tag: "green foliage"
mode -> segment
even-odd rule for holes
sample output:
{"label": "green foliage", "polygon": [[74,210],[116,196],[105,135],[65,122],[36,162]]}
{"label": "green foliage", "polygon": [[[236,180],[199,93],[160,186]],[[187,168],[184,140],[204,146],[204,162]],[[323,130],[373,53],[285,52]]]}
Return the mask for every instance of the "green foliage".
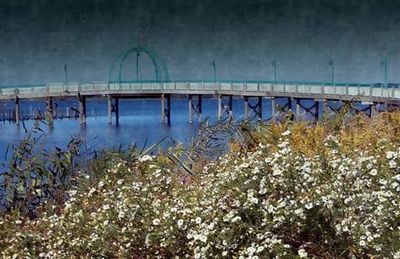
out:
{"label": "green foliage", "polygon": [[78,158],[82,141],[78,138],[72,138],[68,144],[66,150],[56,147],[55,151],[50,153],[45,150],[38,150],[37,144],[44,132],[38,127],[28,132],[19,145],[10,148],[11,156],[9,159],[9,163],[2,175],[4,180],[2,188],[4,192],[4,198],[1,205],[6,211],[19,210],[23,213],[27,213],[33,217],[35,213],[35,207],[45,199],[50,198],[56,201],[62,198],[63,192],[72,186],[72,180],[75,175],[79,173]]}

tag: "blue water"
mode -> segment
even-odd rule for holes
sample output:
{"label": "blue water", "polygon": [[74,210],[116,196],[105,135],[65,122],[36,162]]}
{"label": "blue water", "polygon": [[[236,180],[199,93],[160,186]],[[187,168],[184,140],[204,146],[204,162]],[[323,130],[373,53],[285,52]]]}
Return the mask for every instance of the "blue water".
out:
{"label": "blue water", "polygon": [[[147,141],[148,145],[158,142],[165,137],[171,137],[165,140],[164,145],[172,145],[173,140],[187,144],[195,135],[199,126],[197,115],[193,117],[194,124],[188,124],[188,103],[186,98],[171,98],[171,126],[161,124],[161,103],[159,99],[120,99],[120,116],[119,125],[115,126],[115,116],[112,125],[107,124],[107,100],[103,99],[87,99],[87,126],[79,126],[79,120],[71,119],[55,120],[52,129],[42,122],[39,127],[47,133],[42,137],[39,146],[48,150],[54,150],[55,146],[64,148],[74,135],[85,140],[88,148],[100,149],[108,147],[128,146],[135,143],[142,147]],[[7,122],[0,123],[0,161],[5,161],[5,150],[9,144],[17,144],[25,137],[24,125],[28,130],[33,128],[35,121],[31,120],[25,120],[23,125],[17,126],[13,123]],[[213,98],[203,98],[203,119],[208,117],[210,124],[216,122],[217,110],[217,100]],[[43,113],[45,106],[45,101],[29,100],[22,100],[21,105],[22,114],[28,114],[33,110],[38,109]],[[235,120],[242,120],[244,113],[244,103],[242,98],[233,98],[233,114]],[[70,100],[54,100],[58,111],[65,111],[67,107],[77,107],[76,101]],[[263,98],[263,119],[269,119],[271,115],[271,101]],[[15,105],[11,102],[1,103],[2,111],[13,110]]]}

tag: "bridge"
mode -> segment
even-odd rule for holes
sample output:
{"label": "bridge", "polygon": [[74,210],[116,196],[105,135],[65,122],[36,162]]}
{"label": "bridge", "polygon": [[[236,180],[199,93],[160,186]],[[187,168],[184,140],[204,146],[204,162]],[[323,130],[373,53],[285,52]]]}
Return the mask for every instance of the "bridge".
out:
{"label": "bridge", "polygon": [[[185,96],[188,101],[188,122],[192,123],[195,116],[202,121],[202,97],[214,97],[218,100],[216,109],[218,119],[233,116],[232,98],[242,98],[246,118],[252,114],[261,120],[264,100],[269,98],[273,120],[279,113],[291,110],[296,118],[300,117],[301,112],[310,113],[317,121],[324,112],[340,111],[340,107],[333,107],[332,102],[347,103],[359,103],[364,106],[356,112],[363,112],[370,116],[400,103],[400,89],[396,85],[376,84],[349,84],[286,82],[275,82],[263,81],[259,82],[249,81],[120,81],[116,82],[65,83],[56,83],[39,85],[5,86],[0,88],[0,100],[13,100],[15,104],[14,117],[15,124],[19,125],[21,119],[20,104],[20,99],[42,99],[47,102],[46,117],[49,123],[53,123],[54,116],[53,99],[58,98],[76,98],[79,104],[79,120],[81,125],[86,125],[86,100],[90,98],[99,97],[108,99],[108,124],[112,123],[115,116],[115,123],[119,124],[119,100],[123,98],[159,98],[161,103],[161,123],[171,124],[171,99],[175,96]],[[311,100],[312,105],[306,105],[304,100]],[[278,105],[277,101],[282,99],[285,104]]]}

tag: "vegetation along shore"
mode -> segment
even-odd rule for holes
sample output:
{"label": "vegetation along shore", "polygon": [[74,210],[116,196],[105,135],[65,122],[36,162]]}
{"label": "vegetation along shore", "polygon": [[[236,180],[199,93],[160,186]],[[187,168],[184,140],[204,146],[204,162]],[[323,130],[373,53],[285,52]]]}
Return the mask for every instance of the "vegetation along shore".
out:
{"label": "vegetation along shore", "polygon": [[2,257],[21,258],[89,258],[93,257],[150,258],[220,258],[321,257],[325,258],[348,257],[379,257],[400,258],[400,112],[382,113],[371,119],[364,116],[348,116],[340,113],[335,120],[322,121],[317,124],[288,121],[270,124],[224,123],[201,129],[199,135],[188,148],[179,144],[166,150],[158,150],[157,144],[145,149],[131,147],[125,150],[104,150],[82,164],[79,157],[81,145],[79,139],[73,139],[65,150],[60,149],[54,154],[34,154],[34,138],[30,134],[14,151],[3,177],[2,214],[0,218],[0,253]]}

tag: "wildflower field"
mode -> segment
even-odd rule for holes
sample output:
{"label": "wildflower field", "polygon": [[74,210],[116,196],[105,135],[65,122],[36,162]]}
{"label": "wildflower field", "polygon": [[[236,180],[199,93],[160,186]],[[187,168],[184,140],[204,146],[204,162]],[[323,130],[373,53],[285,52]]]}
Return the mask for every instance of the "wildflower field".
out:
{"label": "wildflower field", "polygon": [[[228,151],[215,158],[210,155],[217,147],[198,144],[189,149],[178,146],[156,153],[130,151],[122,152],[106,152],[91,160],[87,169],[77,168],[69,171],[68,187],[50,193],[34,210],[33,216],[15,203],[0,217],[0,251],[2,257],[25,258],[90,258],[94,257],[115,258],[287,258],[316,257],[320,258],[377,257],[400,258],[400,113],[381,113],[372,120],[362,116],[341,119],[340,123],[322,122],[316,125],[288,121],[280,124],[264,125],[239,124],[229,141]],[[22,200],[44,195],[40,190],[48,187],[29,181],[25,181],[33,186]]]}

